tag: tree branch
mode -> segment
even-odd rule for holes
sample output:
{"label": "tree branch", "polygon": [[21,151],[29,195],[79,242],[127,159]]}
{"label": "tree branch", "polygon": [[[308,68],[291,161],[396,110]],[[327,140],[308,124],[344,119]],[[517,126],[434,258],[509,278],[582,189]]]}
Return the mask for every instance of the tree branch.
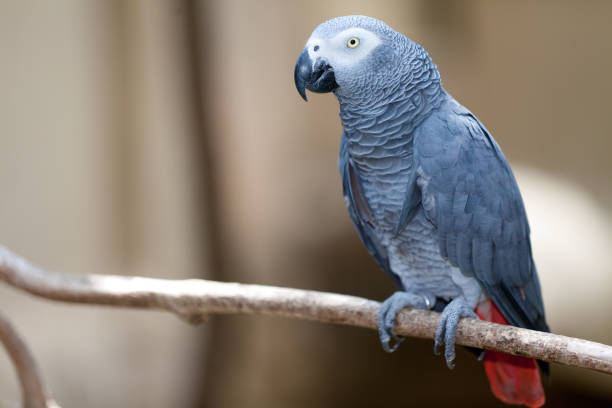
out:
{"label": "tree branch", "polygon": [[50,393],[43,383],[37,366],[32,356],[24,342],[10,323],[2,313],[0,313],[0,340],[3,344],[9,355],[17,372],[22,391],[23,404],[25,408],[60,408],[51,397]]}
{"label": "tree branch", "polygon": [[[0,245],[0,279],[13,286],[40,297],[66,302],[157,309],[167,310],[192,323],[202,322],[210,314],[255,313],[281,316],[376,329],[379,303],[358,297],[313,291],[267,286],[199,280],[172,280],[106,275],[73,276],[45,271],[30,264]],[[468,318],[460,320],[456,340],[457,344],[498,351],[612,374],[612,347],[585,340],[502,325]],[[439,314],[432,311],[405,309],[397,317],[396,334],[409,337],[433,338],[439,321]]]}

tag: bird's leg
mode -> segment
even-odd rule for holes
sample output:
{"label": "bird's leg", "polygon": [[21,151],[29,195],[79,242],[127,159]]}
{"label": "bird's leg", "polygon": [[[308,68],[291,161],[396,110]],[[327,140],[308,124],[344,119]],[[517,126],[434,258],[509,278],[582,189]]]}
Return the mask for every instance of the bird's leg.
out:
{"label": "bird's leg", "polygon": [[432,294],[407,292],[403,291],[397,291],[383,302],[378,313],[378,326],[379,336],[383,349],[387,352],[392,352],[396,350],[404,339],[394,334],[393,329],[397,313],[405,307],[411,307],[421,309],[428,309],[434,306],[435,302],[435,298]]}
{"label": "bird's leg", "polygon": [[454,368],[455,350],[455,342],[456,332],[460,318],[467,317],[478,318],[474,311],[474,306],[464,296],[460,296],[453,299],[442,311],[434,342],[434,353],[438,355],[440,346],[444,341],[445,345],[445,357],[447,365],[450,369]]}

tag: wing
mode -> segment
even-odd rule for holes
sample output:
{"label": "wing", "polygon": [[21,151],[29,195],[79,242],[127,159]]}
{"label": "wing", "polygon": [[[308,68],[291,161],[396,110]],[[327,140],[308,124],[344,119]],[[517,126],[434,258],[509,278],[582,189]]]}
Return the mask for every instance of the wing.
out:
{"label": "wing", "polygon": [[499,147],[481,123],[468,110],[454,102],[429,116],[415,131],[414,147],[415,167],[419,173],[417,182],[421,190],[421,201],[427,217],[437,228],[439,235],[440,253],[466,275],[476,277],[485,291],[490,296],[511,325],[549,332],[545,319],[540,287],[532,256],[529,227],[521,195],[511,170]]}
{"label": "wing", "polygon": [[390,275],[394,282],[398,287],[403,288],[399,277],[391,271],[386,250],[377,239],[374,231],[372,211],[364,195],[358,171],[354,165],[349,155],[346,144],[346,138],[343,131],[340,148],[339,165],[339,170],[342,178],[343,192],[349,214],[354,224],[361,239],[368,251],[375,259],[379,265],[386,273]]}

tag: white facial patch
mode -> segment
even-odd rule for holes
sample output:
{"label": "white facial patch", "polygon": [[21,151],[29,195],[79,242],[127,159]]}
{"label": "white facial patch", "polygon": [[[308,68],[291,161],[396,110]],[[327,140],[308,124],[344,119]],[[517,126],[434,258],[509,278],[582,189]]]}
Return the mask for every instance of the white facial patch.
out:
{"label": "white facial patch", "polygon": [[[370,31],[360,28],[349,28],[328,39],[323,39],[311,37],[306,44],[310,59],[314,62],[319,57],[326,59],[331,66],[335,69],[343,67],[348,67],[357,64],[371,53],[382,41],[378,36]],[[355,48],[351,48],[347,45],[352,38],[358,38],[359,44]]]}

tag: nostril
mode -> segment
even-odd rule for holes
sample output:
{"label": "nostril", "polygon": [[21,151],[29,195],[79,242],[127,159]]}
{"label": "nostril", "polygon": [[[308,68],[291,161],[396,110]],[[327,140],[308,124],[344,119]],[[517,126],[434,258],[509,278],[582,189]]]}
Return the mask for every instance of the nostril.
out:
{"label": "nostril", "polygon": [[314,48],[314,50],[315,52],[319,50],[319,45],[315,45]]}

